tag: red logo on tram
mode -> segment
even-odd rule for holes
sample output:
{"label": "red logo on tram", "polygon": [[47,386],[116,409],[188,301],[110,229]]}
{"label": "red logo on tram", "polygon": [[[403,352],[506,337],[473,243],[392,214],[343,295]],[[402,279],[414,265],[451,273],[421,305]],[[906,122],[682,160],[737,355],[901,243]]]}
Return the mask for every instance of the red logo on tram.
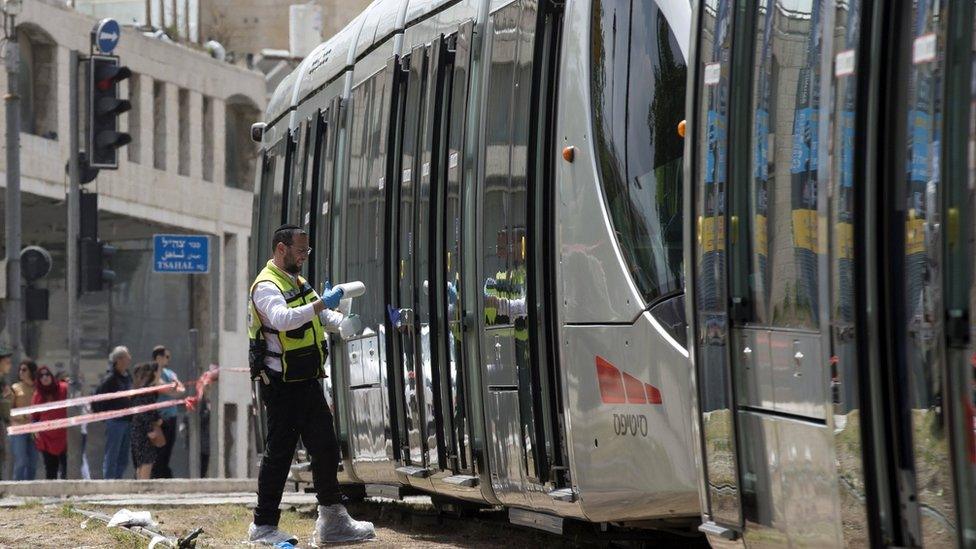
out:
{"label": "red logo on tram", "polygon": [[662,397],[659,389],[652,385],[644,382],[629,374],[619,369],[602,357],[596,355],[596,368],[602,403],[607,404],[645,404],[658,405],[662,404]]}

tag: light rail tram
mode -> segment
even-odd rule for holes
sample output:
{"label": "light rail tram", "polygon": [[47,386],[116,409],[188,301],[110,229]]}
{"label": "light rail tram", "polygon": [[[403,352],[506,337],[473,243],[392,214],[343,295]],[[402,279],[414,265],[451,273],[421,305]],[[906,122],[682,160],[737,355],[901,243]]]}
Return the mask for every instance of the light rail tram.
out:
{"label": "light rail tram", "polygon": [[[688,359],[684,300],[683,141],[677,130],[685,116],[692,5],[686,0],[377,0],[340,32],[312,52],[275,90],[264,122],[253,129],[262,151],[254,213],[251,258],[255,274],[269,255],[272,230],[286,221],[306,228],[313,251],[305,273],[316,289],[325,282],[364,281],[367,292],[343,305],[362,325],[332,339],[326,390],[333,403],[342,459],[340,480],[375,495],[398,496],[413,490],[430,493],[438,506],[504,505],[513,522],[561,533],[566,522],[694,534],[700,521],[699,470],[695,463],[691,365]],[[292,475],[308,480],[299,465]]]}

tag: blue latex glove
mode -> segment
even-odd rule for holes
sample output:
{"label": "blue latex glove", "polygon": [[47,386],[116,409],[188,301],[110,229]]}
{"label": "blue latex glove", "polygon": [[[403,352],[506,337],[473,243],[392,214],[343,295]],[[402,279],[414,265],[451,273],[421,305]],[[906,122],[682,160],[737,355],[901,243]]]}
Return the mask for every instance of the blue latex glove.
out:
{"label": "blue latex glove", "polygon": [[452,282],[448,282],[447,287],[448,297],[449,301],[449,305],[454,305],[457,301],[458,296],[456,288]]}
{"label": "blue latex glove", "polygon": [[337,308],[344,293],[341,288],[332,289],[330,282],[327,281],[323,288],[323,292],[321,296],[322,301],[324,302],[327,308],[333,309]]}

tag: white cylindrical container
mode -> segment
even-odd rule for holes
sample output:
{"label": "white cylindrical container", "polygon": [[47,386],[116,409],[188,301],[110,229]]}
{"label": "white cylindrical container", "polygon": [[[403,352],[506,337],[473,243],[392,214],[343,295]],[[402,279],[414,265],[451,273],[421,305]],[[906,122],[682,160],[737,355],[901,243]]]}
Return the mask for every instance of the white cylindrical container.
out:
{"label": "white cylindrical container", "polygon": [[362,296],[366,292],[366,288],[363,282],[359,281],[353,281],[336,285],[335,288],[342,288],[343,292],[343,299],[353,298]]}

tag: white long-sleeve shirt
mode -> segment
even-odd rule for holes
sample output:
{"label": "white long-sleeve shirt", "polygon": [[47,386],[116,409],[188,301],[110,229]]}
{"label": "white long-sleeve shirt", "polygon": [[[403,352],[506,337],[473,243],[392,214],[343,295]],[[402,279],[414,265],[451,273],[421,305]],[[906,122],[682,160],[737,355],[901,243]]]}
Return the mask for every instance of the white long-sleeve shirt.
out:
{"label": "white long-sleeve shirt", "polygon": [[[286,331],[298,328],[311,320],[315,313],[312,303],[292,308],[288,307],[283,295],[276,285],[270,282],[260,282],[255,288],[253,294],[254,305],[263,326],[280,331]],[[337,333],[344,317],[342,313],[329,309],[323,309],[319,314],[320,321],[325,329],[330,332]],[[282,350],[278,337],[266,337],[267,350],[281,355]],[[265,356],[265,366],[274,371],[281,372],[281,361],[279,357]],[[320,297],[312,290],[316,298]]]}

